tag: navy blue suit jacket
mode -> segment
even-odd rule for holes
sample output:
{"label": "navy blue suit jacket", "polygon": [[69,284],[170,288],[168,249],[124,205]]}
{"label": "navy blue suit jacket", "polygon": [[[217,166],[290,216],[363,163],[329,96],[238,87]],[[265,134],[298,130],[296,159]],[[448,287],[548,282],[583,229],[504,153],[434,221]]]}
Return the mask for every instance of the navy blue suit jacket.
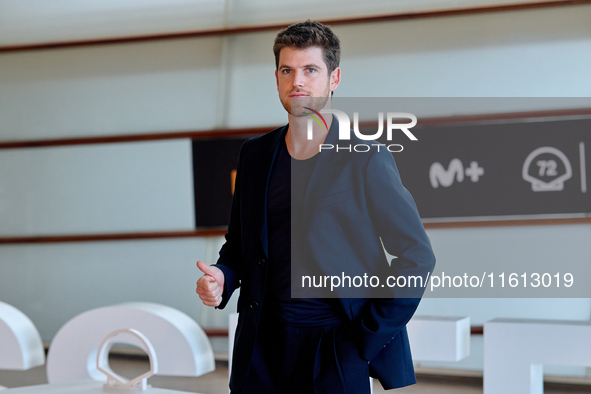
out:
{"label": "navy blue suit jacket", "polygon": [[[435,258],[414,202],[409,192],[403,186],[392,155],[383,145],[379,150],[374,145],[370,152],[349,154],[332,150],[321,152],[308,187],[305,203],[304,222],[309,230],[306,257],[319,261],[348,261],[366,268],[368,272],[375,271],[377,266],[384,267],[392,276],[419,274],[423,277],[434,268]],[[225,281],[222,302],[218,308],[224,308],[234,289],[241,287],[238,303],[239,320],[235,339],[230,387],[238,391],[243,385],[252,355],[263,301],[267,268],[268,245],[266,197],[270,174],[280,143],[287,130],[287,125],[263,135],[246,140],[241,150],[226,242],[221,249],[217,267],[224,271]],[[350,322],[346,327],[356,342],[361,357],[370,362],[370,375],[379,379],[385,389],[400,387],[415,383],[415,378],[406,327],[421,298],[388,298],[341,298],[340,303]],[[334,145],[372,143],[358,139],[353,135],[351,141],[338,141],[338,121],[334,119],[325,143]],[[343,231],[334,237],[334,221],[336,217]],[[396,257],[389,267],[383,248]]]}

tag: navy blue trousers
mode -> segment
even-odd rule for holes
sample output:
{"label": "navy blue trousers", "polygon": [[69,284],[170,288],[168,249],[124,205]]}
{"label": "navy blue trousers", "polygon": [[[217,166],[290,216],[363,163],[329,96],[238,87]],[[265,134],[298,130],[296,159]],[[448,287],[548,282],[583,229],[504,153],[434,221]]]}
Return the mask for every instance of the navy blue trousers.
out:
{"label": "navy blue trousers", "polygon": [[232,394],[345,394],[370,394],[369,365],[360,355],[354,340],[349,334],[346,323],[341,323],[322,326],[295,326],[269,321],[261,321],[252,359],[245,383],[241,391],[233,391]]}

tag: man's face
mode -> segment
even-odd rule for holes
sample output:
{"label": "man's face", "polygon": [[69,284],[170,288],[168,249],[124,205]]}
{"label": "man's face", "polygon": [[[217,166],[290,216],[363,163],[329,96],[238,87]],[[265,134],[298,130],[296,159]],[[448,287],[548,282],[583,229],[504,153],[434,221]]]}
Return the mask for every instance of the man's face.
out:
{"label": "man's face", "polygon": [[286,47],[280,50],[278,68],[275,73],[280,100],[287,112],[294,116],[306,116],[303,107],[309,107],[318,111],[324,107],[332,91],[340,84],[340,68],[336,68],[329,75],[328,70],[323,58],[323,53],[321,47],[310,47],[306,49],[299,49]]}

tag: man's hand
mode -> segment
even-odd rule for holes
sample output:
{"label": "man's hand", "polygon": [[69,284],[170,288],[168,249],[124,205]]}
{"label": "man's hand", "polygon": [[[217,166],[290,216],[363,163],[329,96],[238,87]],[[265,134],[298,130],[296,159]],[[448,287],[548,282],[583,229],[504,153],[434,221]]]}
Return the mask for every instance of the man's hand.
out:
{"label": "man's hand", "polygon": [[219,306],[222,300],[222,296],[224,285],[224,277],[223,273],[218,267],[210,266],[201,261],[197,261],[197,267],[205,274],[200,278],[198,279],[196,291],[205,306]]}

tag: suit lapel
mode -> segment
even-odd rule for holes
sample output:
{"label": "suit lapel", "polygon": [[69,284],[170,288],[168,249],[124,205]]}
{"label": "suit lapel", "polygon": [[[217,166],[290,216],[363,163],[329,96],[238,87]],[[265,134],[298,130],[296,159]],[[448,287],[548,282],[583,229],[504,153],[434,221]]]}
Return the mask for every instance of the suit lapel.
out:
{"label": "suit lapel", "polygon": [[343,152],[339,153],[335,151],[339,141],[338,139],[339,125],[337,118],[333,116],[333,120],[326,139],[324,143],[333,145],[335,149],[325,150],[319,153],[318,160],[312,174],[306,193],[304,209],[304,228],[307,233],[310,224],[315,213],[319,201],[324,195],[332,184],[334,180],[340,172],[344,161],[340,159],[347,153]]}
{"label": "suit lapel", "polygon": [[[312,219],[319,201],[329,188],[340,171],[343,164],[342,158],[346,152],[337,153],[336,148],[321,152],[313,172],[306,192],[304,212],[304,229],[308,230]],[[274,131],[267,146],[262,150],[259,163],[261,164],[260,173],[267,176],[258,178],[258,182],[264,182],[264,195],[260,196],[261,203],[257,206],[259,213],[255,216],[262,219],[259,225],[259,237],[265,253],[268,258],[268,236],[267,213],[268,191],[271,172],[276,159],[282,137],[283,139],[287,131],[288,125]],[[336,147],[338,143],[338,122],[337,118],[333,116],[333,120],[328,134],[325,143],[330,144]],[[263,190],[263,184],[257,182],[257,185],[253,185],[253,190]]]}
{"label": "suit lapel", "polygon": [[281,141],[287,131],[288,125],[277,129],[276,129],[270,137],[269,144],[261,151],[260,162],[261,163],[260,174],[265,174],[267,175],[257,179],[264,184],[252,185],[253,190],[263,190],[264,185],[264,194],[257,209],[263,211],[254,216],[262,219],[258,227],[259,229],[259,235],[264,252],[268,259],[268,236],[267,213],[267,206],[269,182],[274,162],[275,162]]}

